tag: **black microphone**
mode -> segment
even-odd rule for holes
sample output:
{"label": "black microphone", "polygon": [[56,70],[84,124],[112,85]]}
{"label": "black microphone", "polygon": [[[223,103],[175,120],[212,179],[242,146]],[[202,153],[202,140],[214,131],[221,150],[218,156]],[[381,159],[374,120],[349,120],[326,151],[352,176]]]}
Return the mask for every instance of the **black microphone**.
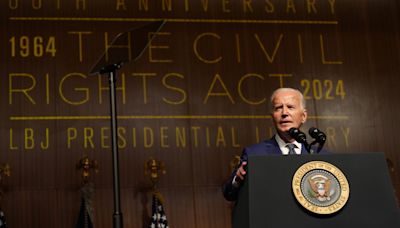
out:
{"label": "black microphone", "polygon": [[326,136],[323,132],[318,129],[314,127],[311,127],[309,130],[309,135],[316,140],[314,142],[310,144],[310,147],[315,144],[317,143],[319,144],[317,149],[317,153],[319,153],[322,149],[326,140]]}
{"label": "black microphone", "polygon": [[293,138],[298,142],[304,144],[307,152],[311,154],[314,153],[311,150],[311,148],[307,141],[306,136],[305,134],[298,129],[296,128],[290,128],[289,131],[289,135]]}
{"label": "black microphone", "polygon": [[316,141],[320,143],[324,143],[326,140],[326,136],[323,132],[318,129],[314,127],[311,127],[309,130],[309,135],[316,140]]}
{"label": "black microphone", "polygon": [[297,142],[302,143],[306,145],[308,145],[306,137],[306,135],[298,129],[296,128],[290,128],[289,131],[289,135],[297,141]]}

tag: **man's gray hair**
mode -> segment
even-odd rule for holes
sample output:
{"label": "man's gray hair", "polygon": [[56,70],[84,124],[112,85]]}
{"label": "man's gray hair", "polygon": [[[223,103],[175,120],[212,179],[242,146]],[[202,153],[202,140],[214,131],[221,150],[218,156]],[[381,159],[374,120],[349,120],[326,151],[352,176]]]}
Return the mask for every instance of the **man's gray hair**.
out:
{"label": "man's gray hair", "polygon": [[278,92],[295,92],[299,94],[301,100],[301,104],[303,109],[306,109],[306,100],[305,100],[303,95],[299,90],[292,88],[279,88],[274,91],[273,92],[270,98],[271,105],[273,102],[273,100]]}

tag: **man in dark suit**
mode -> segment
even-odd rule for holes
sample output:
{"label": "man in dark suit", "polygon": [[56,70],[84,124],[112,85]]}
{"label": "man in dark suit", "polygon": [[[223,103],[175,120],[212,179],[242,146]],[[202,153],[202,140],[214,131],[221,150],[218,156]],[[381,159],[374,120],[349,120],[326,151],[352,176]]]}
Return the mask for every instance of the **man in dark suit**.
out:
{"label": "man in dark suit", "polygon": [[272,105],[271,114],[276,133],[271,139],[244,148],[241,157],[241,162],[237,169],[232,173],[231,177],[223,187],[223,193],[226,200],[233,201],[237,200],[238,194],[242,183],[243,183],[246,173],[246,168],[248,155],[260,154],[271,155],[303,154],[308,153],[304,145],[298,142],[289,135],[289,128],[300,128],[307,118],[307,114],[304,97],[300,91],[290,88],[281,88],[274,91],[271,96],[271,103]]}

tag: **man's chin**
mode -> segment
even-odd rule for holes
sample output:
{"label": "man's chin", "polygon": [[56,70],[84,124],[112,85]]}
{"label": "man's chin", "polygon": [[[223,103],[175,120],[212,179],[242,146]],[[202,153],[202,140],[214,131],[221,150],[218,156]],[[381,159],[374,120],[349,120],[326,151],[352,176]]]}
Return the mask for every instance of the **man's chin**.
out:
{"label": "man's chin", "polygon": [[288,133],[290,129],[294,127],[295,126],[287,126],[279,128],[279,131],[283,133]]}
{"label": "man's chin", "polygon": [[289,129],[285,130],[286,129],[278,129],[277,132],[278,132],[280,136],[284,137],[285,136],[289,136]]}

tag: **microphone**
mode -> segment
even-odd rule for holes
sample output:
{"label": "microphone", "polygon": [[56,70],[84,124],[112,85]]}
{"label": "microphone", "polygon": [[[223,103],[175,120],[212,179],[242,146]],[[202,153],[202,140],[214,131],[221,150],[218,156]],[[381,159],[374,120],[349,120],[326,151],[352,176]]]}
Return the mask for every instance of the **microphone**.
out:
{"label": "microphone", "polygon": [[309,135],[316,140],[316,141],[320,143],[324,143],[326,140],[326,136],[323,132],[318,129],[314,127],[311,127],[309,130]]}
{"label": "microphone", "polygon": [[305,134],[298,129],[296,128],[290,128],[289,131],[289,135],[293,138],[298,142],[304,144],[306,149],[308,153],[312,154],[313,152],[310,150],[311,148],[307,141],[306,136]]}
{"label": "microphone", "polygon": [[306,135],[298,129],[296,128],[290,128],[289,131],[289,135],[297,141],[297,142],[302,143],[306,145],[307,145],[307,142]]}
{"label": "microphone", "polygon": [[318,129],[314,127],[311,127],[309,130],[309,135],[316,140],[314,142],[310,144],[310,147],[315,144],[317,143],[319,144],[317,149],[317,153],[319,153],[323,147],[326,140],[326,136],[323,132]]}

